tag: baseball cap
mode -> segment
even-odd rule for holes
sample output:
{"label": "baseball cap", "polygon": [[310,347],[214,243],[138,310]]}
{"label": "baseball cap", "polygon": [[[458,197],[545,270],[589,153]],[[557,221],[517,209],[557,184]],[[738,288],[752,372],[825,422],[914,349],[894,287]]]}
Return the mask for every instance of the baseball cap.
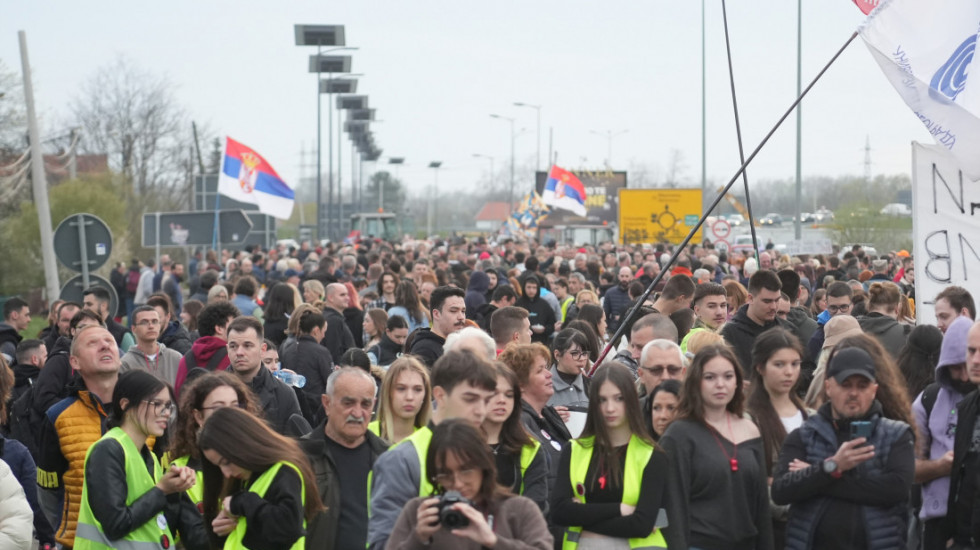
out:
{"label": "baseball cap", "polygon": [[906,250],[902,249],[904,250],[900,250],[896,255],[898,257],[909,257],[910,255],[910,253]]}
{"label": "baseball cap", "polygon": [[302,277],[303,273],[294,269],[287,269],[285,273],[285,276],[288,280],[288,278],[296,276],[297,277]]}
{"label": "baseball cap", "polygon": [[837,352],[831,360],[827,370],[827,376],[835,379],[838,383],[842,383],[851,376],[857,375],[862,376],[872,381],[875,381],[875,368],[873,360],[869,354],[861,348],[855,347],[850,347]]}

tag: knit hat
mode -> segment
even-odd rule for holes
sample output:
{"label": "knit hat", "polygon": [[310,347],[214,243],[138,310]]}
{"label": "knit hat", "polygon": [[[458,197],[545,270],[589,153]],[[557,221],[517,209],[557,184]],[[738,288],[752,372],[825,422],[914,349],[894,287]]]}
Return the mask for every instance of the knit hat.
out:
{"label": "knit hat", "polygon": [[968,333],[974,322],[968,318],[963,316],[959,316],[949,325],[943,338],[939,361],[937,367],[959,364],[966,362],[967,350],[967,339]]}
{"label": "knit hat", "polygon": [[823,349],[831,348],[837,345],[842,339],[852,336],[862,334],[863,332],[856,318],[846,314],[833,317],[824,325],[825,340],[824,340]]}
{"label": "knit hat", "polygon": [[901,250],[897,253],[896,254],[897,257],[909,257],[910,255],[908,251],[903,249],[904,250]]}

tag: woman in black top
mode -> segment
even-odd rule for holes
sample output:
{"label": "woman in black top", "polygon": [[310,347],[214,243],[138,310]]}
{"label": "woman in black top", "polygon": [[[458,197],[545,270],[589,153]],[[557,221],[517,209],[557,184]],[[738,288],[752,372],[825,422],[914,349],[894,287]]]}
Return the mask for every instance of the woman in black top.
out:
{"label": "woman in black top", "polygon": [[277,283],[269,291],[264,313],[264,335],[276,344],[277,348],[286,338],[286,331],[290,316],[296,307],[301,302],[298,290],[294,286],[284,283]]}
{"label": "woman in black top", "polygon": [[698,548],[708,550],[771,550],[773,545],[764,451],[759,431],[755,424],[744,416],[743,374],[735,356],[727,345],[705,347],[694,358],[683,387],[677,415],[659,441],[669,457],[668,500],[667,512],[670,525],[664,530],[670,548]]}
{"label": "woman in black top", "polygon": [[664,547],[663,538],[658,528],[658,514],[663,505],[668,470],[666,454],[654,448],[645,430],[633,377],[628,367],[615,362],[599,369],[591,382],[587,418],[581,438],[572,441],[562,450],[552,502],[552,519],[556,524],[568,526],[565,533],[565,548],[577,539],[582,548]]}

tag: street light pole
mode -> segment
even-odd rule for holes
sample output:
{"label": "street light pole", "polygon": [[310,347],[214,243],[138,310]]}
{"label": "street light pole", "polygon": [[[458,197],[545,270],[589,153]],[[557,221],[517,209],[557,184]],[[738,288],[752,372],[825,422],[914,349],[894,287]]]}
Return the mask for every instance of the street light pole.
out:
{"label": "street light pole", "polygon": [[478,153],[474,153],[472,156],[476,158],[481,158],[488,159],[490,164],[490,180],[491,188],[493,188],[494,164],[495,159],[492,156]]}
{"label": "street light pole", "polygon": [[515,146],[516,136],[514,122],[515,124],[515,119],[511,117],[506,117],[494,114],[489,115],[493,118],[507,121],[510,123],[511,135],[511,147],[510,170],[510,185],[508,197],[509,205],[512,207],[514,203],[515,171]]}
{"label": "street light pole", "polygon": [[433,218],[434,198],[435,190],[437,186],[438,178],[438,169],[442,163],[441,161],[433,161],[429,163],[429,168],[434,169],[434,180],[430,189],[427,213],[427,233],[426,238],[431,237],[433,233]]}
{"label": "street light pole", "polygon": [[536,157],[535,170],[540,170],[541,168],[540,162],[541,144],[541,105],[536,105],[519,102],[514,102],[515,106],[531,108],[535,109],[536,113],[536,138],[537,144]]}
{"label": "street light pole", "polygon": [[589,132],[597,135],[607,137],[607,156],[606,161],[607,167],[610,171],[612,168],[612,145],[613,139],[630,131],[627,129],[618,132],[614,132],[611,130],[607,130],[603,132],[592,130]]}

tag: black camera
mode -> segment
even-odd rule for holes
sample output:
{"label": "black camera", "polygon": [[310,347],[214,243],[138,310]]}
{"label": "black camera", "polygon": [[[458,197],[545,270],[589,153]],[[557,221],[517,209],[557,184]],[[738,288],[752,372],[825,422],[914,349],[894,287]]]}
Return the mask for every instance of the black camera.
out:
{"label": "black camera", "polygon": [[441,496],[438,504],[439,510],[439,521],[442,526],[448,529],[452,529],[463,528],[469,525],[469,519],[461,512],[452,508],[454,504],[463,503],[473,506],[472,502],[464,497],[457,491],[448,491]]}

